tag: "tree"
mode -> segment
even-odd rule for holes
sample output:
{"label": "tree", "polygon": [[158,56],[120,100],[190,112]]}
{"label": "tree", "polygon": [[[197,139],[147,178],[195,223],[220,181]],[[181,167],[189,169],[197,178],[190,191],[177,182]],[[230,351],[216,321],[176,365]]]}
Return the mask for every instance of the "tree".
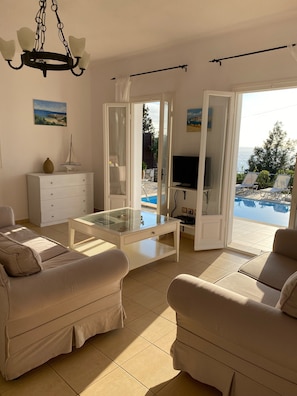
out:
{"label": "tree", "polygon": [[158,146],[158,137],[156,136],[156,132],[151,118],[149,114],[149,109],[144,103],[143,106],[142,130],[143,136],[143,151],[142,156],[143,160],[149,168],[154,168],[157,166]]}
{"label": "tree", "polygon": [[143,125],[142,129],[143,133],[150,133],[154,135],[155,131],[155,127],[154,126],[151,118],[149,115],[149,109],[144,103],[143,106],[143,114],[142,125]]}
{"label": "tree", "polygon": [[273,130],[269,132],[269,136],[264,142],[262,147],[255,147],[248,161],[249,167],[249,171],[260,171],[265,170],[272,174],[280,173],[293,168],[295,163],[296,149],[297,140],[287,139],[287,132],[282,129],[283,126],[281,122],[277,121],[274,125]]}

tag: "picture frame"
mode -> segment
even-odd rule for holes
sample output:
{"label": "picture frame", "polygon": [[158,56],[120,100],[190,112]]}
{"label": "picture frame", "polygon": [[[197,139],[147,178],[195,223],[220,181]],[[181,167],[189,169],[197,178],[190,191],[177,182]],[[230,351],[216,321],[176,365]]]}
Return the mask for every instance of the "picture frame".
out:
{"label": "picture frame", "polygon": [[[187,132],[201,132],[202,116],[202,108],[192,108],[187,110]],[[208,123],[207,127],[208,131],[210,131],[212,127],[212,108],[209,108],[208,115]]]}
{"label": "picture frame", "polygon": [[66,102],[61,102],[49,101],[45,100],[33,99],[34,124],[37,125],[60,126],[65,127],[67,126],[67,106]]}

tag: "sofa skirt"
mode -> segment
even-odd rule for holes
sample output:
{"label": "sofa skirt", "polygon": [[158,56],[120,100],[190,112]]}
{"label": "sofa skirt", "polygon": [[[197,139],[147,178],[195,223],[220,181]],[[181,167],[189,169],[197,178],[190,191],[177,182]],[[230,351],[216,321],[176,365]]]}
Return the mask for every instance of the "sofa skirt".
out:
{"label": "sofa skirt", "polygon": [[[176,370],[180,370],[188,373],[195,379],[201,382],[217,388],[225,396],[249,396],[253,395],[270,396],[296,396],[297,392],[297,385],[273,374],[260,367],[255,366],[243,359],[237,356],[233,356],[228,352],[220,348],[213,343],[190,333],[183,329],[178,328],[178,336],[171,348],[171,354],[173,358],[173,365]],[[190,346],[187,342],[187,335],[191,340]]]}
{"label": "sofa skirt", "polygon": [[[14,379],[34,368],[61,354],[68,353],[72,351],[73,346],[77,348],[81,347],[87,339],[95,335],[123,327],[124,323],[125,313],[121,303],[120,292],[81,308],[75,312],[68,313],[63,316],[28,331],[15,337],[6,339],[7,350],[4,365],[1,369],[1,373],[6,380]],[[63,326],[60,324],[63,319]]]}

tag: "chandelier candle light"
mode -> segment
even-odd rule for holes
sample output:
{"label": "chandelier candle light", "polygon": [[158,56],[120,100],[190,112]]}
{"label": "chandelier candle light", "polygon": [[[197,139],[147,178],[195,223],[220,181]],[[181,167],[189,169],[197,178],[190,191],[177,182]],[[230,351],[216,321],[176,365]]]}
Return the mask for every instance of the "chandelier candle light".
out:
{"label": "chandelier candle light", "polygon": [[0,50],[3,57],[8,63],[10,67],[16,70],[20,69],[25,65],[29,67],[40,69],[45,78],[48,70],[59,71],[70,70],[76,76],[81,76],[88,65],[90,60],[90,55],[85,52],[85,38],[78,39],[69,35],[69,46],[63,32],[64,24],[62,23],[58,14],[58,7],[57,0],[52,0],[51,10],[56,14],[57,22],[58,35],[65,49],[65,54],[44,51],[46,27],[46,12],[47,0],[39,0],[40,8],[35,17],[35,21],[37,25],[35,34],[31,29],[24,27],[17,31],[17,35],[19,43],[23,51],[21,55],[21,64],[18,66],[13,66],[12,61],[15,54],[15,40],[6,41],[0,38]]}

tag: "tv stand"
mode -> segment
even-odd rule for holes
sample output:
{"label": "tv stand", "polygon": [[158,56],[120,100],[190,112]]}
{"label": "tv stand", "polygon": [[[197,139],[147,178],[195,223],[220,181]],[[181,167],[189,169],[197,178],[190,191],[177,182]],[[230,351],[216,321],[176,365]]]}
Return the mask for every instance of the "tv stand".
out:
{"label": "tv stand", "polygon": [[176,187],[185,188],[192,189],[196,189],[196,187],[186,183],[183,183],[176,185]]}
{"label": "tv stand", "polygon": [[181,224],[191,225],[195,225],[195,217],[183,215],[179,215],[181,216],[176,216],[176,218],[181,220]]}

